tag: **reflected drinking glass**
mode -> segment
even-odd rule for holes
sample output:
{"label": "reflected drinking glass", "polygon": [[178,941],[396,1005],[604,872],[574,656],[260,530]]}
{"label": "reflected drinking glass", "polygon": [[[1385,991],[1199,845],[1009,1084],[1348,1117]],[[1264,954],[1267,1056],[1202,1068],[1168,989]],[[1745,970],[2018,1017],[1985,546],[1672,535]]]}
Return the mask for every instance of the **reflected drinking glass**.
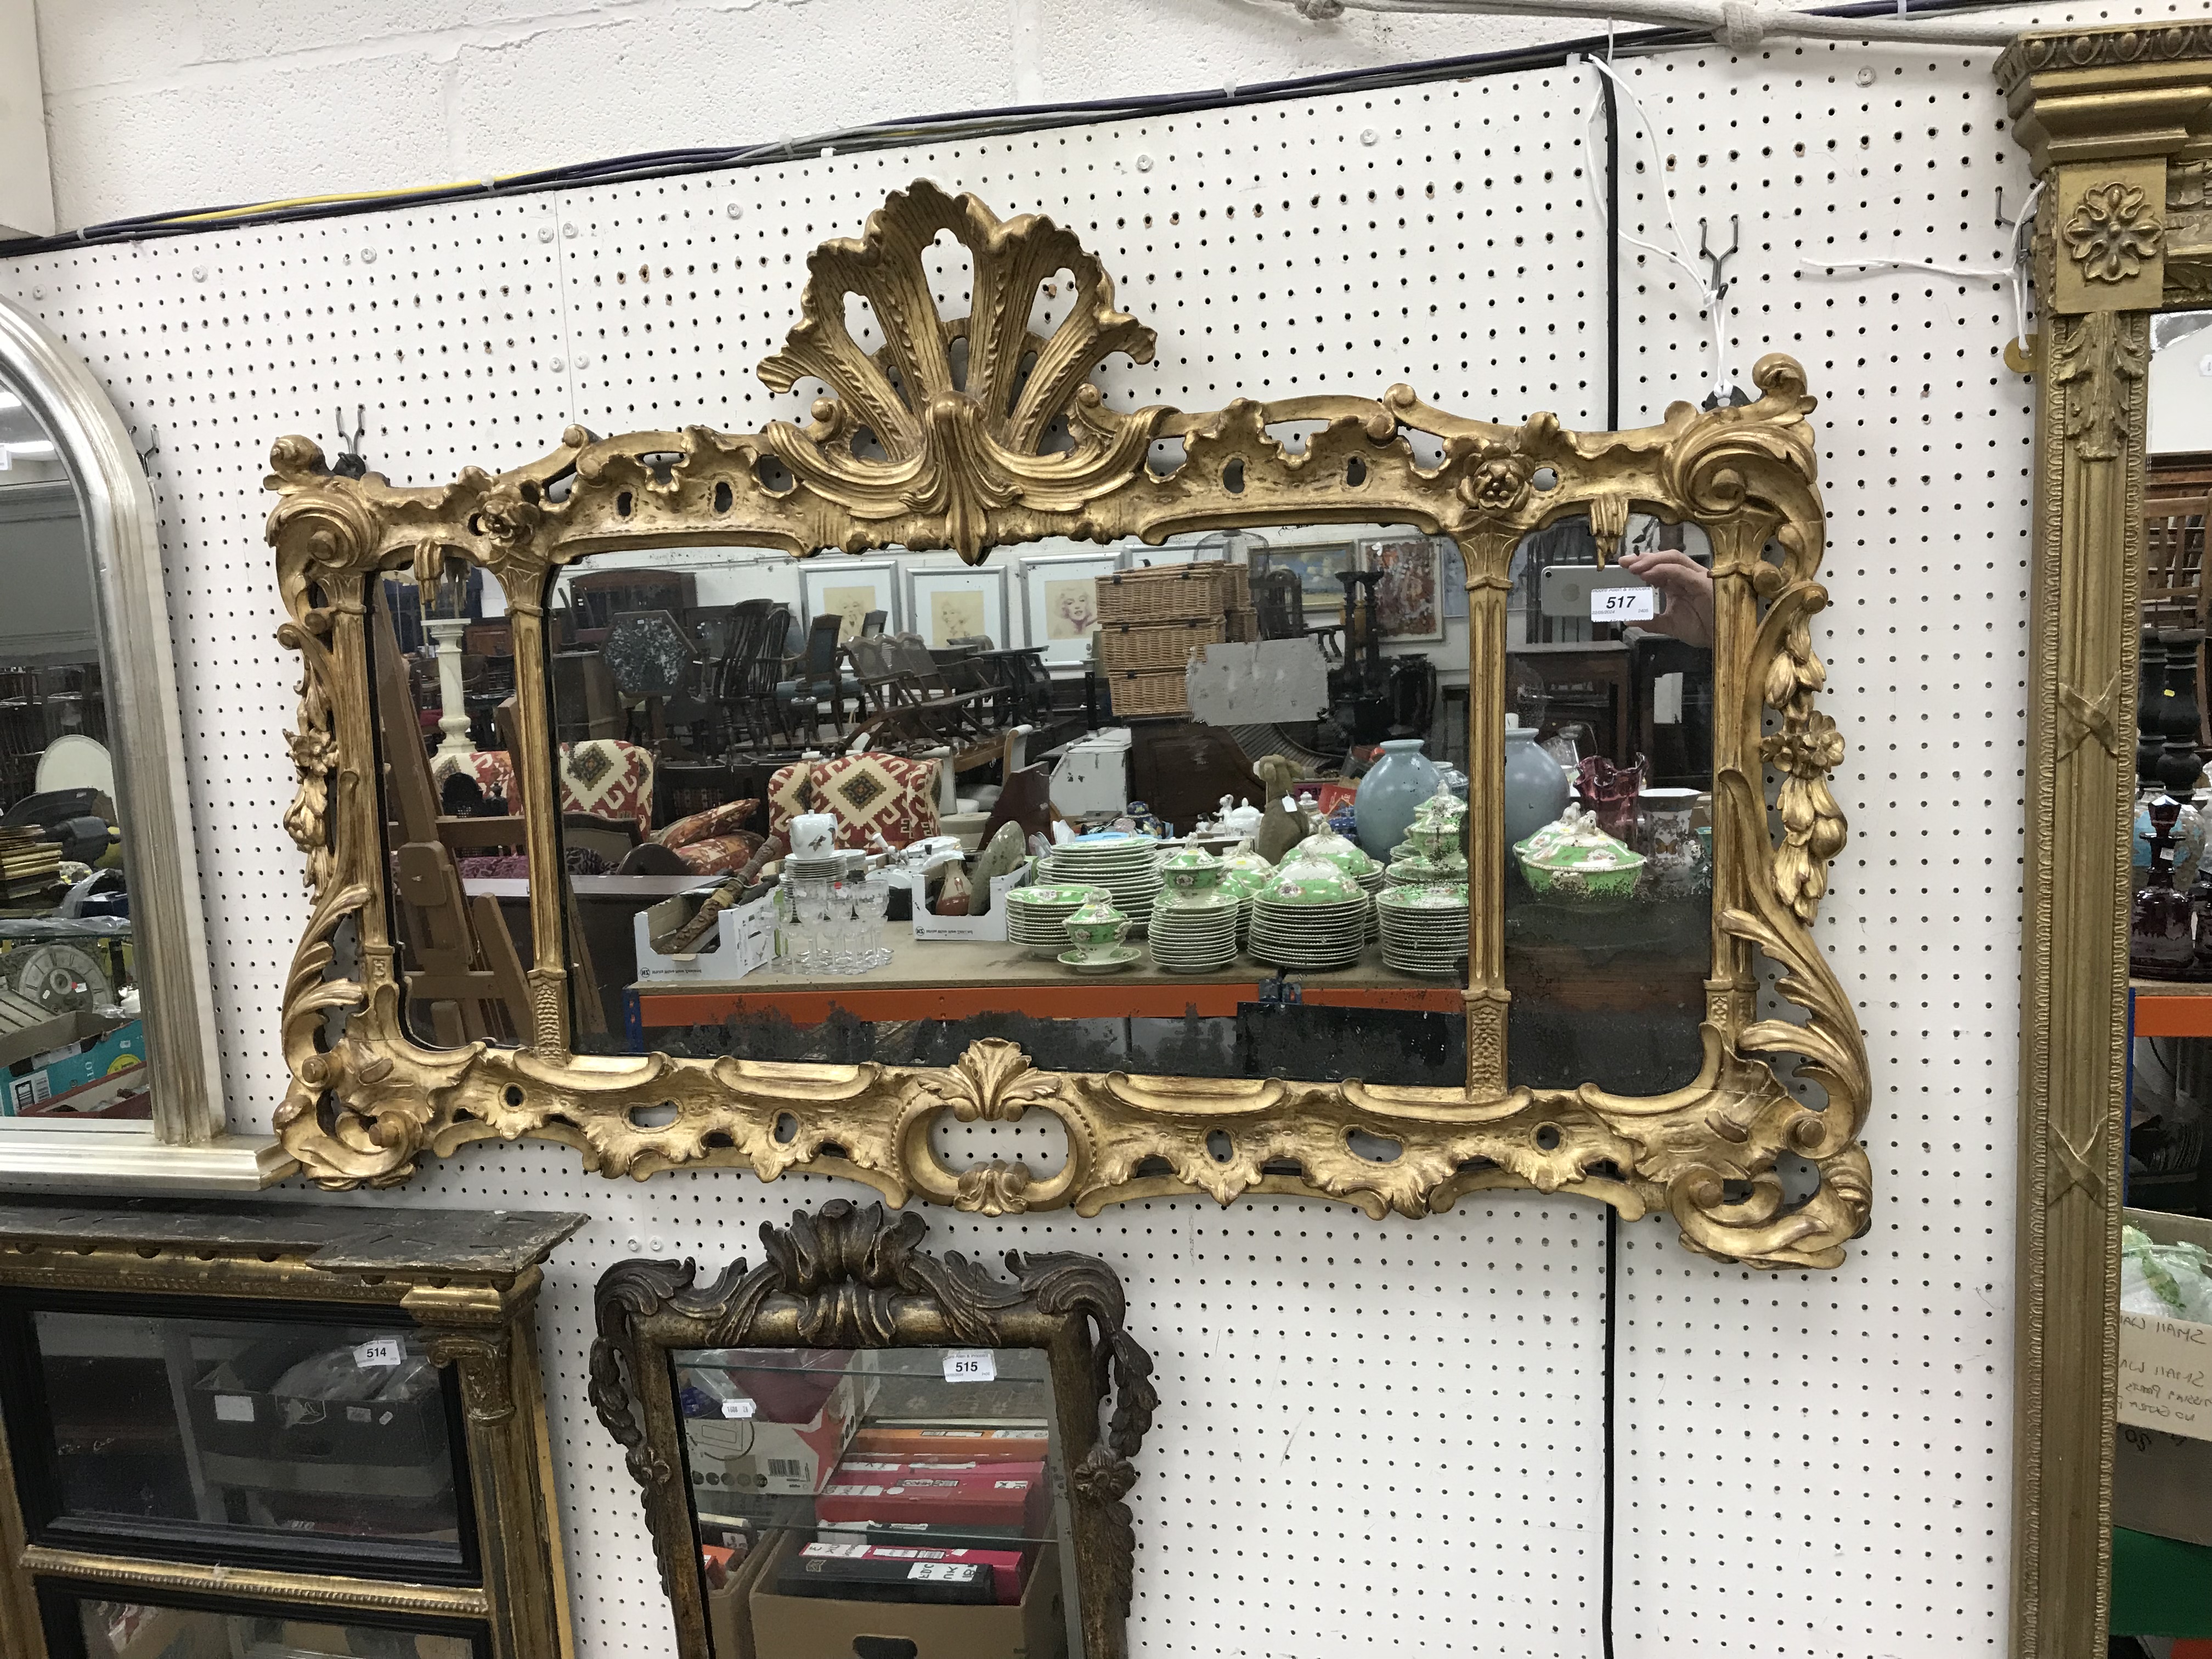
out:
{"label": "reflected drinking glass", "polygon": [[852,975],[862,970],[858,960],[860,948],[854,909],[854,884],[841,879],[832,886],[827,944],[829,971],[842,975]]}
{"label": "reflected drinking glass", "polygon": [[804,972],[823,972],[830,960],[830,926],[833,901],[831,882],[808,878],[788,883],[792,931],[789,954],[793,970]]}
{"label": "reflected drinking glass", "polygon": [[889,883],[872,876],[854,886],[856,940],[860,965],[855,971],[866,971],[889,963],[892,952],[883,942],[891,890]]}

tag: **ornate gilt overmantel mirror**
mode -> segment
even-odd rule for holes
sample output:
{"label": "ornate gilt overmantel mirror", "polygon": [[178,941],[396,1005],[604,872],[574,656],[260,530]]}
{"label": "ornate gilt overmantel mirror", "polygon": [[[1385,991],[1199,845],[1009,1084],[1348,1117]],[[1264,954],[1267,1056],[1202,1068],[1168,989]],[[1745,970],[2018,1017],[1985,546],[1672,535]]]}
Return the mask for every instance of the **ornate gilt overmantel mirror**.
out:
{"label": "ornate gilt overmantel mirror", "polygon": [[[325,1185],[392,1184],[475,1139],[530,1135],[566,1141],[610,1176],[706,1164],[846,1175],[883,1192],[996,1213],[1188,1193],[1309,1194],[1419,1216],[1487,1188],[1578,1192],[1637,1217],[1664,1206],[1694,1249],[1768,1267],[1834,1267],[1869,1212],[1864,1051],[1850,1006],[1808,931],[1844,830],[1826,783],[1843,741],[1815,704],[1823,520],[1802,371],[1778,355],[1757,366],[1758,400],[1613,434],[1477,421],[1426,406],[1412,390],[1233,403],[1206,414],[1135,405],[1108,359],[1152,360],[1152,331],[1114,307],[1111,278],[1066,229],[918,184],[812,258],[799,321],[761,374],[776,391],[817,392],[809,422],[597,437],[574,428],[544,460],[427,489],[334,473],[305,438],[276,444],[270,532],[303,678],[290,830],[306,853],[314,905],[286,996],[283,1144]],[[1188,915],[1157,926],[1157,896],[1194,866],[1156,871],[1142,835],[1052,847],[1028,884],[1097,887],[1152,937],[1054,951],[1066,912],[991,882],[1105,776],[1109,817],[1181,830],[1218,793],[1275,801],[1255,850],[1279,853],[1334,803],[1323,750],[1394,732],[1465,765],[1465,811],[1424,759],[1362,784],[1355,831],[1375,857],[1260,871],[1224,966]],[[800,909],[854,856],[934,828],[981,841],[965,901],[913,863],[907,920],[790,913],[775,957],[765,854]],[[958,1126],[1031,1115],[1065,1129],[1060,1164],[960,1156]],[[1614,586],[1673,563],[1680,597],[1641,629],[1600,623]],[[1395,888],[1446,890],[1431,914],[1382,892]],[[1572,764],[1590,812],[1565,819]]]}

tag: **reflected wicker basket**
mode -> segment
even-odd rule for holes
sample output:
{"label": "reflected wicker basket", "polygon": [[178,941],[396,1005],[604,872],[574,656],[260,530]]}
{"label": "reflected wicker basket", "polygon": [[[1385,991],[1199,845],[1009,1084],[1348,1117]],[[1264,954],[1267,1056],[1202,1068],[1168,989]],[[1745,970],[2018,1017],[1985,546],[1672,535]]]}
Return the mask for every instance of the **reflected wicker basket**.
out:
{"label": "reflected wicker basket", "polygon": [[1180,667],[1170,669],[1136,671],[1113,671],[1107,673],[1112,714],[1124,718],[1148,715],[1187,715],[1189,711],[1185,670]]}

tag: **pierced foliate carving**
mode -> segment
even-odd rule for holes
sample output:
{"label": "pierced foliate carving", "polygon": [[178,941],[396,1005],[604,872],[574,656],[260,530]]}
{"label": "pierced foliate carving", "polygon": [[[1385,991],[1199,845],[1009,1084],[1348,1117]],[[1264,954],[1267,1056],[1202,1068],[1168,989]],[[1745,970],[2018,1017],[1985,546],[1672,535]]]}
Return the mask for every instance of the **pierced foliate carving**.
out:
{"label": "pierced foliate carving", "polygon": [[[983,555],[993,514],[1018,503],[1065,514],[1127,482],[1141,465],[1161,409],[1132,415],[1111,411],[1089,376],[1113,352],[1151,362],[1153,332],[1114,307],[1112,279],[1072,234],[1038,215],[1002,222],[975,196],[952,197],[926,180],[889,198],[858,240],[827,242],[813,254],[799,321],[781,351],[762,362],[762,380],[780,392],[811,375],[833,389],[814,404],[812,427],[771,426],[765,434],[771,453],[789,467],[801,486],[842,507],[859,520],[912,516],[938,520],[939,535],[903,538],[909,546],[951,545],[972,562]],[[941,234],[965,247],[973,266],[972,304],[966,318],[940,319],[923,256]],[[1066,317],[1047,337],[1031,331],[1042,289],[1064,270],[1073,283]],[[868,352],[847,328],[847,299],[864,300],[884,337],[880,349]],[[877,538],[857,528],[843,545],[875,545]],[[1066,448],[1045,441],[1056,421],[1065,426]],[[956,363],[955,346],[965,343],[964,374]]]}

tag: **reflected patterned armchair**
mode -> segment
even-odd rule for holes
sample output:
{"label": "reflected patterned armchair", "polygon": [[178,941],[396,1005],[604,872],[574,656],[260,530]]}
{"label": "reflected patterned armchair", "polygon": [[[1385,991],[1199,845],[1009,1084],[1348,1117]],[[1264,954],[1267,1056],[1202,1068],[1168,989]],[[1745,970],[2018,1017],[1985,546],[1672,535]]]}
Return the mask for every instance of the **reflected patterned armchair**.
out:
{"label": "reflected patterned armchair", "polygon": [[[652,835],[654,760],[647,749],[610,738],[562,744],[562,809],[563,812],[635,820],[641,838]],[[433,780],[441,788],[447,777],[465,771],[487,794],[506,798],[515,811],[512,765],[505,750],[473,750],[465,757],[450,756],[433,760]]]}

